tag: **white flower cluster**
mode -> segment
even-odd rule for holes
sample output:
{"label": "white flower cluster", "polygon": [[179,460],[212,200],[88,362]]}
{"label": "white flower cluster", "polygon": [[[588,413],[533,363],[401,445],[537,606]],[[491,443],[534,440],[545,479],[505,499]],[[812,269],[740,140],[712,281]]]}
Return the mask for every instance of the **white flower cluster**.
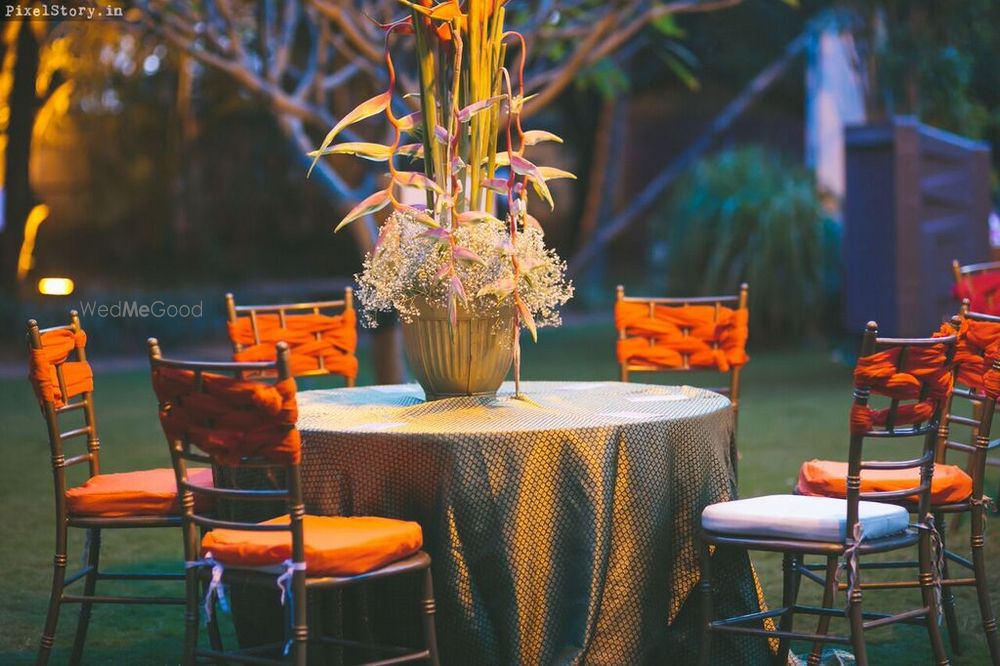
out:
{"label": "white flower cluster", "polygon": [[[556,326],[562,323],[557,309],[573,295],[573,287],[565,278],[566,265],[552,249],[546,249],[541,231],[530,227],[518,232],[513,244],[507,226],[496,219],[458,226],[451,238],[430,232],[428,227],[405,213],[393,213],[382,228],[379,244],[365,259],[362,272],[355,276],[366,324],[374,327],[376,313],[396,310],[404,321],[411,321],[418,313],[421,302],[447,308],[451,275],[448,267],[453,265],[466,297],[468,311],[477,316],[494,317],[515,307],[510,289],[513,285],[515,256],[520,267],[517,283],[517,294],[532,315],[537,326]],[[453,259],[453,246],[470,250],[481,260]]]}

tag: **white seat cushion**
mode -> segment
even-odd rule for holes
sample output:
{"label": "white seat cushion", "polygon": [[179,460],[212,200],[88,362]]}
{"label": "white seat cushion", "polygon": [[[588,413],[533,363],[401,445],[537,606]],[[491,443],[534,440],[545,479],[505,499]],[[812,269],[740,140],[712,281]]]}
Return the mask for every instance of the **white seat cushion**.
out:
{"label": "white seat cushion", "polygon": [[[758,537],[790,538],[800,540],[843,543],[845,539],[847,503],[844,499],[813,496],[787,495],[770,495],[714,504],[706,507],[702,514],[702,527],[713,532]],[[882,503],[861,501],[859,505],[859,516],[865,539],[873,539],[905,531],[909,523],[909,513],[902,507]]]}

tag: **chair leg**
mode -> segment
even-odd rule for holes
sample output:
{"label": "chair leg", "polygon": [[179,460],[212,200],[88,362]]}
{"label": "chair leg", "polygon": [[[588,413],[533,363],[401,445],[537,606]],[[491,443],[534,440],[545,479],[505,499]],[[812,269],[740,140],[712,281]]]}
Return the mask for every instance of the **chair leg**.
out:
{"label": "chair leg", "polygon": [[[201,596],[200,591],[200,571],[198,567],[193,567],[186,570],[185,583],[185,590],[186,602],[184,619],[185,625],[185,632],[182,663],[186,666],[192,666],[197,662],[195,654],[198,642],[198,626],[200,619]],[[213,606],[213,616],[215,610]]]}
{"label": "chair leg", "polygon": [[[936,665],[950,664],[943,642],[938,622],[938,602],[934,583],[933,560],[930,530],[922,527],[918,546],[919,560],[919,582],[924,606],[928,609],[926,624],[929,638]],[[928,516],[926,520],[930,521],[932,517]],[[859,595],[860,590],[856,590]]]}
{"label": "chair leg", "polygon": [[64,522],[60,521],[57,527],[56,550],[54,557],[52,584],[49,603],[44,627],[36,660],[37,666],[43,666],[48,663],[53,645],[58,621],[66,574],[67,558],[66,551],[67,529]]}
{"label": "chair leg", "polygon": [[[91,568],[84,580],[83,596],[93,596],[96,591],[96,587],[100,557],[101,541],[101,531],[97,529],[88,529],[86,537],[86,565]],[[81,603],[75,637],[69,663],[73,665],[79,664],[81,660],[92,611],[92,602]]]}
{"label": "chair leg", "polygon": [[[825,574],[822,608],[832,608],[838,587],[837,572],[839,562],[837,556],[829,556],[827,560]],[[817,641],[813,646],[807,662],[808,666],[819,666],[821,659],[823,643]],[[827,634],[831,618],[827,615],[820,615],[816,633],[823,635]]]}
{"label": "chair leg", "polygon": [[[792,608],[796,605],[801,577],[799,568],[800,556],[790,553],[785,553],[783,559],[783,595],[782,604],[786,611],[780,622],[780,630],[784,632],[792,632],[794,625],[794,612]],[[777,666],[785,666],[788,662],[791,640],[787,638],[781,638],[775,662]]]}
{"label": "chair leg", "polygon": [[422,626],[425,648],[429,653],[428,662],[433,666],[438,666],[439,662],[435,623],[436,604],[434,594],[432,573],[429,566],[425,571],[423,578],[422,589]]}
{"label": "chair leg", "polygon": [[221,633],[218,621],[218,614],[213,612],[212,618],[207,621],[207,631],[210,644],[213,650],[221,652],[225,649],[222,642]]}
{"label": "chair leg", "polygon": [[307,593],[307,614],[312,658],[317,662],[326,664],[343,663],[342,656],[337,653],[338,646],[323,642],[322,638],[331,638],[335,635],[329,630],[327,621],[328,597],[333,591],[329,590],[324,592],[319,590],[314,590]]}
{"label": "chair leg", "polygon": [[[959,629],[955,609],[955,604],[953,592],[951,586],[942,586],[941,602],[951,648],[954,654],[961,655],[961,649]],[[947,529],[944,514],[935,514],[935,523],[938,527],[942,549],[946,549],[946,537]],[[943,557],[942,579],[950,579],[948,557]]]}
{"label": "chair leg", "polygon": [[711,572],[711,556],[708,544],[699,539],[700,581],[698,587],[701,605],[701,636],[698,662],[699,666],[707,666],[710,662],[712,634],[711,625],[713,618],[713,606]]}
{"label": "chair leg", "polygon": [[308,608],[309,598],[304,582],[304,572],[296,571],[293,580],[290,584],[293,591],[290,602],[291,614],[292,662],[296,666],[307,666],[309,630]]}
{"label": "chair leg", "polygon": [[[850,626],[851,640],[855,658],[856,666],[868,666],[862,611],[862,600],[863,594],[858,580],[852,593],[849,595],[847,613]],[[937,638],[940,642],[940,634]],[[936,629],[936,622],[933,623]],[[860,569],[858,576],[860,579]]]}
{"label": "chair leg", "polygon": [[973,507],[971,519],[972,532],[971,539],[971,550],[974,574],[976,581],[976,591],[979,604],[984,633],[994,666],[1000,666],[1000,641],[998,637],[997,620],[992,608],[989,584],[986,571],[984,546],[985,542],[985,509],[981,504]]}

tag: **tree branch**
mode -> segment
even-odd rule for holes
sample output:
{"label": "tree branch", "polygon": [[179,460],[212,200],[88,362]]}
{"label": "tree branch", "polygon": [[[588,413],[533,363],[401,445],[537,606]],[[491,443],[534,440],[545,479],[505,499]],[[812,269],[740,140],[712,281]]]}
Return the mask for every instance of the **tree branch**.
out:
{"label": "tree branch", "polygon": [[710,1],[690,1],[675,2],[652,7],[622,29],[614,32],[592,52],[589,62],[592,63],[597,61],[622,47],[625,43],[632,39],[636,33],[651,23],[667,15],[686,13],[696,13],[720,10],[740,4],[741,0],[714,0]]}
{"label": "tree branch", "polygon": [[[523,117],[530,116],[543,108],[553,101],[574,79],[579,71],[589,59],[590,51],[597,43],[614,25],[616,21],[616,13],[612,11],[603,17],[594,27],[592,31],[584,41],[580,43],[573,55],[566,64],[560,67],[558,72],[550,82],[533,98],[525,103],[522,112]],[[534,86],[526,85],[526,90],[531,90]]]}
{"label": "tree branch", "polygon": [[354,47],[365,57],[374,63],[380,63],[383,57],[382,50],[372,45],[372,41],[369,37],[363,34],[361,26],[363,19],[352,12],[350,8],[342,4],[335,4],[326,0],[308,0],[312,5],[318,9],[321,13],[340,27],[343,33]]}
{"label": "tree branch", "polygon": [[[548,37],[577,40],[586,35],[585,41],[576,51],[570,61],[533,76],[526,85],[528,92],[541,89],[538,95],[525,105],[524,114],[529,115],[540,110],[553,101],[574,79],[581,70],[618,51],[630,41],[642,29],[651,23],[669,14],[696,13],[720,10],[740,4],[743,0],[720,0],[694,1],[675,2],[651,7],[633,19],[623,27],[614,30],[608,29],[599,31],[599,26],[576,25],[556,30],[541,32]],[[617,19],[623,18],[634,5],[609,13]],[[604,40],[597,43],[595,36]]]}
{"label": "tree branch", "polygon": [[336,123],[335,118],[324,109],[306,103],[288,94],[278,85],[262,78],[242,64],[197,46],[197,42],[169,27],[164,23],[157,23],[150,14],[144,13],[144,21],[148,28],[165,39],[171,44],[205,64],[227,74],[245,88],[266,98],[275,110],[295,117],[322,131],[326,131]]}
{"label": "tree branch", "polygon": [[[317,163],[310,179],[316,182],[336,199],[342,202],[351,202],[359,200],[365,196],[370,188],[367,179],[357,188],[351,188],[334,170],[329,163],[321,160]],[[312,140],[304,130],[301,122],[295,119],[279,117],[279,125],[292,144],[298,161],[307,168],[311,163],[311,159],[305,154],[314,148]],[[371,216],[350,225],[350,231],[362,253],[373,249],[378,232],[375,224]]]}

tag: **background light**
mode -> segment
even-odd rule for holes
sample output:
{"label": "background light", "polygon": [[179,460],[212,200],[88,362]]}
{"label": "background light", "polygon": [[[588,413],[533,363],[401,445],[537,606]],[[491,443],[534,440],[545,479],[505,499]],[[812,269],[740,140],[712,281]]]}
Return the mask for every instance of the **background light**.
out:
{"label": "background light", "polygon": [[40,293],[46,295],[63,296],[71,294],[74,291],[75,285],[72,279],[60,277],[47,277],[39,280],[38,285],[38,289]]}

